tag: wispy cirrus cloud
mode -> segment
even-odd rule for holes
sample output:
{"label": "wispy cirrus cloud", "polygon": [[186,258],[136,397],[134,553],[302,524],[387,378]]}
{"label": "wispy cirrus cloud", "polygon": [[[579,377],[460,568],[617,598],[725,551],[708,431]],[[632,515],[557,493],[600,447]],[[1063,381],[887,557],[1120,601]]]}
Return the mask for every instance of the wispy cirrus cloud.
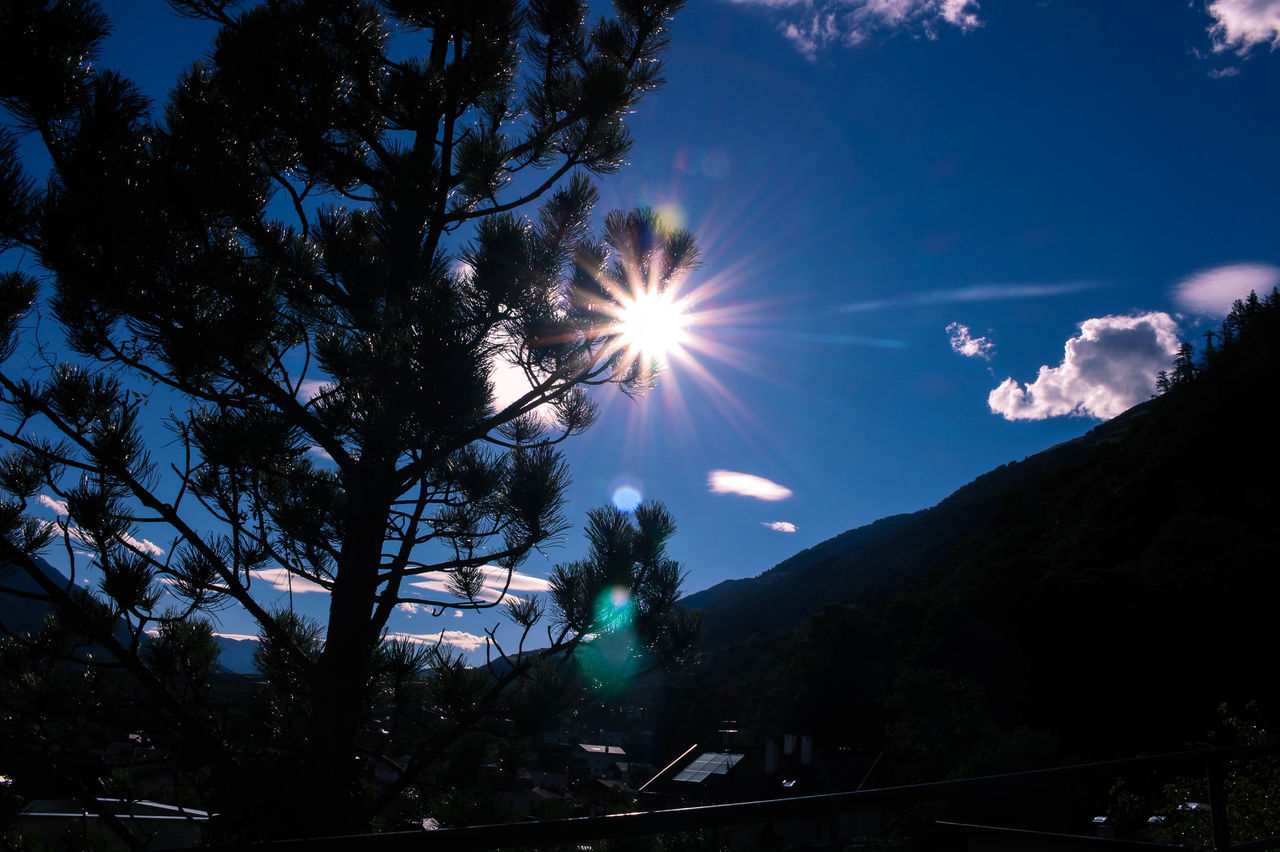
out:
{"label": "wispy cirrus cloud", "polygon": [[831,47],[858,45],[875,36],[903,31],[933,39],[945,25],[967,32],[981,26],[978,0],[729,0],[735,4],[766,9],[776,18],[779,31],[804,55],[812,59]]}
{"label": "wispy cirrus cloud", "polygon": [[767,501],[778,501],[790,497],[793,493],[791,489],[765,478],[750,474],[725,470],[713,470],[708,473],[708,485],[712,493],[725,494],[734,494]]}
{"label": "wispy cirrus cloud", "polygon": [[[476,600],[494,604],[500,600],[511,602],[518,602],[522,599],[515,593],[542,593],[550,590],[550,583],[545,579],[518,571],[511,571],[509,581],[507,569],[492,565],[487,565],[480,568],[483,578],[483,584]],[[454,597],[448,577],[442,574],[436,576],[427,575],[422,579],[408,583],[412,587],[451,599]]]}
{"label": "wispy cirrus cloud", "polygon": [[1011,377],[989,393],[988,402],[991,410],[1010,420],[1042,420],[1051,417],[1074,415],[1108,419],[1149,398],[1154,391],[1157,372],[1169,367],[1179,347],[1177,324],[1165,312],[1153,312],[1134,316],[1108,316],[1086,320],[1081,324],[1079,334],[1066,341],[1062,363],[1055,367],[1041,366],[1037,378],[1024,387]]}
{"label": "wispy cirrus cloud", "polygon": [[953,351],[966,357],[978,357],[990,361],[994,353],[995,343],[986,337],[973,337],[969,328],[957,322],[952,322],[946,328],[949,338],[950,345]]}
{"label": "wispy cirrus cloud", "polygon": [[771,522],[762,522],[762,525],[767,527],[775,531],[786,533],[793,533],[797,532],[797,526],[793,523],[785,521],[773,521]]}
{"label": "wispy cirrus cloud", "polygon": [[946,290],[932,290],[889,299],[870,300],[836,306],[833,310],[843,313],[862,312],[914,306],[1044,298],[1065,295],[1099,287],[1099,283],[1082,281],[1056,284],[985,284]]}
{"label": "wispy cirrus cloud", "polygon": [[1208,29],[1214,52],[1232,51],[1241,57],[1260,45],[1269,44],[1273,50],[1280,46],[1280,0],[1214,0],[1206,6],[1206,11],[1215,21]]}
{"label": "wispy cirrus cloud", "polygon": [[1262,263],[1241,263],[1220,266],[1195,272],[1180,281],[1174,286],[1172,295],[1181,310],[1206,316],[1227,316],[1235,300],[1246,298],[1251,291],[1263,297],[1280,284],[1280,267]]}

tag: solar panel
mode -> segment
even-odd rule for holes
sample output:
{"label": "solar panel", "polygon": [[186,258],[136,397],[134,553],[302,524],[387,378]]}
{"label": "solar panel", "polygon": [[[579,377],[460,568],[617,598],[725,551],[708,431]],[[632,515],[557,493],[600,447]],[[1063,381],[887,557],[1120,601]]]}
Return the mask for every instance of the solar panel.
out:
{"label": "solar panel", "polygon": [[738,762],[743,758],[744,754],[703,753],[678,774],[672,780],[696,783],[704,781],[713,774],[725,775]]}

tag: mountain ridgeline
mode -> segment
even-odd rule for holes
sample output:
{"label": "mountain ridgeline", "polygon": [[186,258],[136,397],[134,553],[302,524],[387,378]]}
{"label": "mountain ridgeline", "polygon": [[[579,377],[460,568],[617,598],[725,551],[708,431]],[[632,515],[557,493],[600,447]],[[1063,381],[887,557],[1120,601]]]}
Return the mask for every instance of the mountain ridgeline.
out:
{"label": "mountain ridgeline", "polygon": [[807,549],[756,578],[722,583],[685,600],[704,612],[704,675],[721,686],[722,713],[743,706],[761,728],[788,725],[894,755],[901,778],[991,770],[1081,756],[1095,757],[1182,746],[1212,729],[1223,705],[1271,717],[1280,709],[1280,686],[1268,664],[1276,647],[1275,604],[1280,598],[1280,457],[1272,401],[1280,372],[1280,294],[1241,301],[1200,352],[1185,344],[1171,372],[1160,376],[1160,395],[1071,441],[985,474],[930,509],[883,519]]}

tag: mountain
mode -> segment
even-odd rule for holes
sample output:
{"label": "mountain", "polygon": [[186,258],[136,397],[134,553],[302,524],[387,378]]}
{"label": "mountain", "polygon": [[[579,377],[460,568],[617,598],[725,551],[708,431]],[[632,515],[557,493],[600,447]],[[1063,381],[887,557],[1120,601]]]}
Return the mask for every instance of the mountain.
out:
{"label": "mountain", "polygon": [[1168,391],[1069,442],[989,472],[928,510],[886,518],[820,543],[752,579],[727,582],[684,599],[704,615],[704,697],[727,682],[737,707],[755,702],[761,725],[780,718],[846,736],[854,717],[865,725],[864,746],[898,751],[900,765],[913,760],[905,743],[948,743],[957,750],[919,764],[919,774],[1009,766],[988,757],[1017,752],[1028,743],[1057,744],[1043,753],[1101,756],[1180,748],[1244,709],[1280,724],[1280,685],[1266,662],[1275,653],[1275,602],[1280,599],[1280,462],[1272,399],[1280,372],[1280,294],[1239,304],[1199,357],[1185,346],[1172,375],[1161,378]]}
{"label": "mountain", "polygon": [[[11,564],[0,564],[0,627],[5,631],[18,634],[34,632],[39,629],[45,618],[52,609],[51,605],[35,598],[41,591],[40,585],[24,571]],[[36,562],[46,577],[61,585],[67,584],[67,578],[42,559],[37,558]]]}
{"label": "mountain", "polygon": [[252,675],[258,673],[254,661],[254,654],[258,646],[258,640],[249,638],[233,638],[225,636],[214,635],[220,646],[219,665],[223,670],[238,674]]}
{"label": "mountain", "polygon": [[704,612],[704,648],[714,650],[751,635],[792,630],[828,603],[851,603],[870,608],[882,606],[911,581],[934,570],[955,555],[956,548],[972,536],[975,529],[987,524],[1011,494],[1033,490],[1059,472],[1084,466],[1098,449],[1123,440],[1148,412],[1150,403],[1144,403],[1074,439],[984,474],[928,510],[890,516],[846,532],[800,552],[754,578],[726,581],[684,598],[683,605]]}
{"label": "mountain", "polygon": [[[24,634],[38,631],[52,609],[51,605],[32,596],[40,594],[40,586],[24,571],[13,565],[1,565],[0,570],[0,633]],[[253,674],[256,670],[252,657],[257,646],[257,640],[215,636],[220,646],[219,666],[226,671],[239,674]],[[36,557],[36,562],[44,575],[60,585],[66,586],[68,578],[45,560]]]}

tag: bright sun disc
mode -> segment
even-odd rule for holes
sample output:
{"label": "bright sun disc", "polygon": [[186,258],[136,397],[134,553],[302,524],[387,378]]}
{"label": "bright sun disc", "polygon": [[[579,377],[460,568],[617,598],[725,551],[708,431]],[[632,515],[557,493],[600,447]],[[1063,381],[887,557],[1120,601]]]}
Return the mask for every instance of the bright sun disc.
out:
{"label": "bright sun disc", "polygon": [[656,293],[642,290],[632,299],[625,300],[618,316],[618,330],[621,342],[635,355],[663,361],[667,355],[678,349],[688,340],[686,306],[683,302],[675,301],[671,292]]}

